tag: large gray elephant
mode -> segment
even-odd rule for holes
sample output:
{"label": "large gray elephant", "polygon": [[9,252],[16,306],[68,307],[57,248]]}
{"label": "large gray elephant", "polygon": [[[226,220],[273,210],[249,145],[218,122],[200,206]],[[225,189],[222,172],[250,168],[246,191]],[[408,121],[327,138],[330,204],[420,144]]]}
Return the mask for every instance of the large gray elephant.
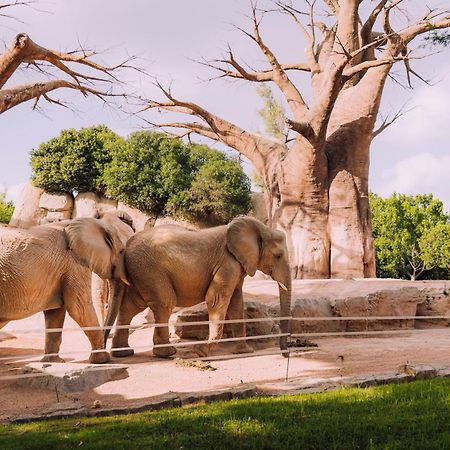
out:
{"label": "large gray elephant", "polygon": [[[112,326],[118,313],[117,326],[129,325],[134,316],[148,307],[153,311],[156,323],[167,323],[174,307],[188,307],[206,300],[209,316],[209,341],[220,339],[223,332],[223,324],[211,322],[227,319],[243,319],[244,312],[242,286],[246,275],[253,276],[258,268],[278,282],[280,298],[280,314],[285,317],[290,315],[291,281],[285,237],[282,232],[270,229],[254,218],[243,216],[234,219],[229,225],[196,231],[191,231],[179,226],[171,225],[147,229],[135,234],[128,242],[125,253],[127,271],[131,285],[125,288],[125,294],[113,296],[106,322],[106,326]],[[133,351],[128,344],[128,328],[116,329],[112,344],[112,355],[120,357],[132,355]],[[169,343],[168,327],[155,327],[153,341],[155,345]],[[171,345],[152,349],[155,356],[166,357],[173,355],[176,351]],[[245,337],[245,323],[232,324],[234,337]],[[208,355],[212,343],[195,345],[195,351],[201,356]],[[240,341],[235,351],[240,352],[252,351],[245,341]],[[289,320],[281,320],[282,333],[288,333]],[[281,350],[287,350],[287,338],[280,338]],[[105,330],[105,343],[109,331]]]}
{"label": "large gray elephant", "polygon": [[[104,279],[115,279],[128,284],[124,261],[124,245],[116,226],[108,224],[103,220],[92,218],[77,219],[23,229],[12,227],[0,227],[0,329],[9,321],[25,318],[44,310],[46,328],[62,328],[66,311],[82,327],[99,327],[91,297],[91,271]],[[88,359],[93,363],[104,363],[110,360],[108,352],[104,350],[103,333],[99,330],[85,330],[93,351]],[[45,355],[43,361],[62,361],[58,355],[62,336],[61,332],[46,333],[45,346]]]}

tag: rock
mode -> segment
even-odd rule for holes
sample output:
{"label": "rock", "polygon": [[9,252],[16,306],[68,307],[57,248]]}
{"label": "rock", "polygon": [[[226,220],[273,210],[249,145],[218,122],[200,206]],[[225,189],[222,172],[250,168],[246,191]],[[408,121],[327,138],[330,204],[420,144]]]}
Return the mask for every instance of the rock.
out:
{"label": "rock", "polygon": [[125,212],[129,214],[133,220],[133,224],[136,232],[143,230],[147,222],[149,222],[150,226],[154,226],[156,219],[155,217],[145,213],[136,208],[131,207],[126,204],[122,202],[118,202],[117,209]]}
{"label": "rock", "polygon": [[[180,323],[193,322],[208,321],[208,311],[204,302],[190,308],[184,308],[175,313],[171,316],[169,329],[172,336],[184,339],[197,339],[202,340],[207,339],[209,332],[208,324],[203,325],[181,326]],[[279,333],[279,327],[271,317],[268,306],[257,302],[252,301],[244,303],[245,311],[245,317],[248,319],[269,319],[259,322],[253,322],[246,323],[246,336],[253,336],[275,334]],[[223,337],[226,338],[232,337],[232,331],[231,324],[225,324]],[[267,342],[269,340],[263,338],[261,341]]]}
{"label": "rock", "polygon": [[[322,298],[315,299],[293,298],[291,304],[292,317],[298,319],[304,317],[333,317],[333,309],[331,299],[326,297],[320,297]],[[339,321],[332,321],[318,320],[311,321],[293,320],[291,323],[291,333],[336,332],[343,331],[343,324]]]}
{"label": "rock", "polygon": [[[422,291],[422,295],[417,306],[417,316],[450,316],[450,290],[433,288],[427,288]],[[416,328],[422,328],[445,327],[450,325],[450,319],[436,319],[432,320],[424,319],[416,319]]]}
{"label": "rock", "polygon": [[96,217],[101,214],[108,211],[116,211],[118,202],[96,194],[91,192],[82,192],[75,197],[75,201],[73,213],[72,218],[85,217]]}
{"label": "rock", "polygon": [[22,385],[43,389],[57,389],[66,392],[84,391],[92,389],[109,381],[123,379],[128,377],[128,366],[121,364],[96,365],[77,363],[28,363],[22,370],[24,374],[35,374],[37,375],[18,379],[18,383]]}
{"label": "rock", "polygon": [[48,211],[45,217],[40,220],[40,224],[44,224],[57,222],[65,220],[71,219],[72,210],[68,210],[66,211]]}
{"label": "rock", "polygon": [[43,192],[40,198],[39,207],[46,210],[51,212],[55,212],[70,211],[70,216],[74,205],[74,201],[73,196],[67,193],[53,194]]}
{"label": "rock", "polygon": [[29,181],[22,190],[21,195],[10,221],[10,225],[18,227],[25,228],[39,224],[45,216],[47,212],[39,207],[40,199],[44,192],[43,189],[37,188],[32,185]]}

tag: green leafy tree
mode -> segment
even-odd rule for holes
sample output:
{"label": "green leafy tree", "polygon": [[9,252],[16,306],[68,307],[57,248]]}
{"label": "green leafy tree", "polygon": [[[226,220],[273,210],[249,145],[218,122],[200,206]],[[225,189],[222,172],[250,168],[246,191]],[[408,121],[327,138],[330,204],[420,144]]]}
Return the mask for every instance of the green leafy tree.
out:
{"label": "green leafy tree", "polygon": [[[202,150],[207,157],[203,159],[203,164],[199,166],[187,193],[188,201],[183,212],[194,219],[205,221],[212,225],[225,224],[238,215],[246,213],[250,210],[250,181],[242,169],[239,163],[228,158],[223,154],[209,149],[206,153],[203,148]],[[198,148],[193,147],[193,160],[198,159]]]}
{"label": "green leafy tree", "polygon": [[[441,266],[432,261],[431,253],[426,250],[426,242],[441,229],[440,226],[449,224],[449,216],[443,210],[443,205],[440,200],[433,198],[433,194],[412,196],[397,194],[385,199],[375,194],[370,194],[370,202],[372,213],[372,223],[374,238],[377,269],[377,275],[381,277],[406,278],[408,277],[414,280],[426,270]],[[434,278],[436,274],[427,272],[425,275],[429,278]],[[432,235],[430,230],[434,230]]]}
{"label": "green leafy tree", "polygon": [[450,223],[437,223],[435,226],[425,231],[421,237],[419,243],[421,253],[426,269],[444,269],[447,273],[447,277],[450,273],[449,271],[450,267]]}
{"label": "green leafy tree", "polygon": [[435,30],[432,30],[425,38],[426,41],[430,44],[434,46],[441,46],[446,47],[450,45],[450,33],[447,31],[439,32]]}
{"label": "green leafy tree", "polygon": [[186,192],[190,185],[191,179],[190,153],[188,149],[180,140],[169,137],[162,133],[153,133],[143,131],[132,133],[126,141],[125,145],[116,147],[111,162],[105,170],[104,179],[107,186],[107,194],[113,198],[123,201],[144,211],[157,215],[164,213],[167,203],[174,205],[181,205],[187,201]]}
{"label": "green leafy tree", "polygon": [[9,223],[9,222],[14,211],[14,206],[12,202],[8,201],[6,201],[5,195],[4,193],[0,193],[0,223]]}
{"label": "green leafy tree", "polygon": [[105,166],[110,163],[112,158],[111,153],[114,148],[124,145],[124,140],[105,126],[96,126],[77,130],[73,129],[63,130],[60,135],[42,144],[31,152],[31,164],[33,172],[32,179],[34,185],[50,192],[83,192],[90,191],[103,193],[105,189],[103,177]]}
{"label": "green leafy tree", "polygon": [[186,145],[181,141],[160,133],[142,131],[134,133],[128,138],[124,146],[117,146],[110,163],[107,167],[104,176],[108,195],[154,215],[168,214],[206,222],[212,225],[229,222],[236,215],[248,212],[250,205],[250,182],[238,163],[229,159],[225,154],[202,145]]}

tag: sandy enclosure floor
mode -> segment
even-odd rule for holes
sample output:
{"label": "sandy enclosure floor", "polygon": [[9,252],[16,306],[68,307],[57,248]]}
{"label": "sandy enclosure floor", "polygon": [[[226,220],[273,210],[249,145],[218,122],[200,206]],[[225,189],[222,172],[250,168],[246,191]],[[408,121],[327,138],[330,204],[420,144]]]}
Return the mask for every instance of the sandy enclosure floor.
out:
{"label": "sandy enclosure floor", "polygon": [[[11,380],[0,380],[0,420],[9,420],[13,418],[92,406],[98,400],[104,408],[141,404],[158,395],[170,392],[184,393],[207,391],[250,383],[261,385],[276,382],[283,383],[286,389],[301,382],[313,384],[324,379],[337,379],[355,375],[374,375],[389,372],[400,372],[403,365],[425,364],[435,366],[450,366],[450,328],[393,333],[369,337],[330,337],[310,338],[319,347],[291,354],[289,363],[288,382],[284,383],[287,371],[287,359],[278,354],[259,355],[258,352],[276,352],[276,342],[259,343],[248,341],[257,350],[254,355],[238,358],[230,353],[226,344],[221,344],[214,350],[210,364],[215,370],[202,371],[197,368],[180,366],[176,360],[166,360],[154,358],[150,350],[152,329],[137,330],[130,337],[131,347],[147,347],[137,351],[133,357],[113,358],[113,363],[127,364],[129,377],[109,382],[88,391],[67,393],[23,385]],[[0,377],[17,373],[28,361],[39,361],[44,349],[43,314],[29,319],[9,324],[3,331],[22,329],[40,329],[0,342]],[[89,345],[83,333],[79,331],[63,332],[62,352],[67,362],[87,362]],[[266,294],[268,301],[276,297],[276,286],[269,290],[261,288],[265,283],[251,282],[248,288],[260,300]],[[180,348],[177,356],[186,359],[192,358],[196,355],[188,348]],[[65,328],[77,328],[72,321],[66,320]],[[228,355],[225,359],[215,360],[213,356]],[[15,358],[7,361],[3,358],[11,356]],[[82,354],[69,354],[82,350]]]}

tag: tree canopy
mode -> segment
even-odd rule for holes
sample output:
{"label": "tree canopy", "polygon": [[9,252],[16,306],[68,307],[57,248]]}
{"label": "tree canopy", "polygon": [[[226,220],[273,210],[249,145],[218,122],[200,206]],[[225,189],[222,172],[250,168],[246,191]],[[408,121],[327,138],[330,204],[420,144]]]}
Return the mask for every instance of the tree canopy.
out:
{"label": "tree canopy", "polygon": [[9,222],[14,211],[14,207],[12,202],[10,202],[6,201],[4,193],[0,193],[0,223],[9,223]]}
{"label": "tree canopy", "polygon": [[133,133],[125,140],[104,126],[97,126],[78,130],[64,130],[60,135],[41,145],[31,152],[31,163],[33,170],[33,184],[50,192],[66,192],[73,193],[91,191],[103,194],[155,215],[169,214],[215,225],[229,222],[235,215],[248,213],[250,206],[250,181],[237,161],[231,159],[223,153],[203,145],[186,144],[163,133],[142,131]]}
{"label": "tree canopy", "polygon": [[397,194],[385,199],[375,194],[370,194],[370,202],[372,213],[372,224],[374,236],[377,273],[378,277],[408,278],[415,279],[420,276],[424,278],[445,278],[450,276],[449,268],[450,260],[450,216],[443,211],[443,204],[431,194],[412,196]]}
{"label": "tree canopy", "polygon": [[42,144],[36,149],[31,150],[31,164],[33,171],[32,180],[35,185],[49,192],[71,192],[75,191],[80,192],[91,191],[103,193],[105,189],[103,175],[106,165],[111,162],[114,147],[120,148],[124,145],[124,140],[105,126],[96,126],[77,130],[73,129],[63,130],[60,135]]}

